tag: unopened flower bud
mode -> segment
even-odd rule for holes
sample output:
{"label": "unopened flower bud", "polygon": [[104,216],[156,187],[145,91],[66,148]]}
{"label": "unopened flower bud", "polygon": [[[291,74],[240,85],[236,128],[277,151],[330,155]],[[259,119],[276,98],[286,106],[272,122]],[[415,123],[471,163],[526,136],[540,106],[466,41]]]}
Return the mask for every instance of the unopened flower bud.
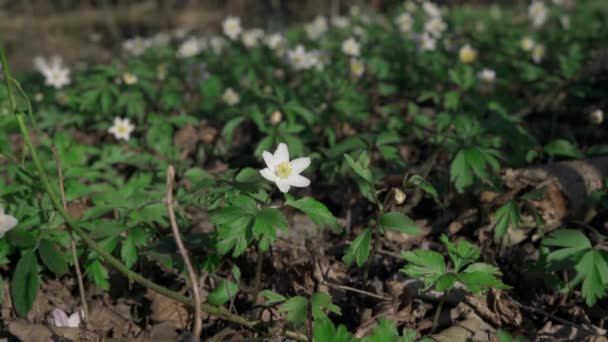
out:
{"label": "unopened flower bud", "polygon": [[264,94],[267,95],[271,95],[272,93],[272,87],[271,87],[267,85],[263,89]]}
{"label": "unopened flower bud", "polygon": [[604,119],[604,114],[602,110],[600,109],[594,109],[589,115],[589,120],[592,124],[596,125],[600,125],[603,123]]}
{"label": "unopened flower bud", "polygon": [[401,189],[395,188],[394,189],[394,200],[397,205],[400,205],[404,203],[406,199],[406,195]]}
{"label": "unopened flower bud", "polygon": [[271,116],[270,121],[272,125],[276,125],[280,123],[282,120],[282,113],[278,110],[277,110],[273,112]]}

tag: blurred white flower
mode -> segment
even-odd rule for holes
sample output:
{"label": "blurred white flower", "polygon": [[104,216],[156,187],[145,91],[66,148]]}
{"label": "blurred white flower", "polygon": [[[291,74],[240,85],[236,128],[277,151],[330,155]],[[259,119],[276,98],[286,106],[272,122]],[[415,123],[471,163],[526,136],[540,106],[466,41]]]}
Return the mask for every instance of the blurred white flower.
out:
{"label": "blurred white flower", "polygon": [[284,37],[279,33],[274,33],[272,34],[267,35],[264,39],[264,44],[269,48],[274,51],[280,56],[282,56],[285,52],[287,45],[287,43]]}
{"label": "blurred white flower", "polygon": [[533,50],[536,44],[534,40],[531,37],[527,36],[523,38],[522,39],[520,45],[523,50],[528,52]]}
{"label": "blurred white flower", "polygon": [[352,32],[356,35],[360,37],[364,37],[366,34],[366,32],[364,28],[360,26],[356,26],[352,28]]}
{"label": "blurred white flower", "polygon": [[417,9],[417,5],[411,0],[407,0],[409,1],[406,1],[404,6],[406,11],[412,13],[416,11]]}
{"label": "blurred white flower", "polygon": [[142,55],[150,46],[150,41],[138,36],[125,40],[122,45],[124,50],[136,56]]}
{"label": "blurred white flower", "polygon": [[559,6],[564,5],[564,0],[552,0],[553,4]]}
{"label": "blurred white flower", "polygon": [[287,57],[292,67],[296,70],[302,70],[311,68],[315,64],[314,57],[315,56],[311,56],[309,52],[306,51],[303,45],[297,45],[296,48],[287,52]]}
{"label": "blurred white flower", "polygon": [[56,308],[51,311],[51,323],[56,327],[78,328],[81,323],[81,315],[84,315],[84,312],[81,310],[73,313],[68,317],[67,313],[60,309]]}
{"label": "blurred white flower", "polygon": [[495,20],[499,20],[502,16],[502,12],[501,8],[497,5],[492,5],[490,9],[490,16]]}
{"label": "blurred white flower", "polygon": [[432,51],[436,50],[436,39],[431,35],[429,33],[423,32],[423,33],[419,35],[418,39],[419,47],[422,51]]}
{"label": "blurred white flower", "polygon": [[360,47],[357,41],[352,37],[351,37],[342,42],[341,48],[342,52],[347,55],[357,57],[360,55]]}
{"label": "blurred white flower", "polygon": [[291,187],[306,187],[310,185],[310,180],[299,174],[302,172],[310,165],[311,161],[309,157],[298,158],[291,161],[289,159],[289,154],[287,145],[283,143],[280,143],[274,154],[264,151],[262,155],[267,167],[261,170],[260,173],[263,177],[270,181],[275,183],[281,192],[286,193],[290,190]]}
{"label": "blurred white flower", "polygon": [[246,48],[252,48],[257,46],[259,42],[264,36],[264,31],[260,29],[253,29],[249,30],[245,30],[241,36],[241,40],[243,44]]}
{"label": "blurred white flower", "polygon": [[545,53],[545,49],[544,45],[540,44],[536,44],[533,49],[532,52],[532,58],[534,62],[538,64],[539,63],[544,59]]}
{"label": "blurred white flower", "polygon": [[414,22],[412,17],[410,13],[405,12],[401,14],[395,19],[397,25],[399,28],[400,32],[405,33],[410,33],[412,30],[413,24]]}
{"label": "blurred white flower", "polygon": [[604,115],[603,110],[599,109],[594,109],[589,115],[589,119],[592,124],[596,125],[600,125],[603,123],[604,119]]}
{"label": "blurred white flower", "polygon": [[477,54],[477,51],[473,48],[468,43],[466,44],[460,48],[459,53],[459,58],[461,62],[466,64],[469,63],[473,62],[476,58]]}
{"label": "blurred white flower", "polygon": [[16,218],[10,215],[5,214],[4,209],[1,205],[0,208],[0,238],[4,237],[5,234],[16,226],[18,222]]}
{"label": "blurred white flower", "polygon": [[185,38],[189,31],[188,29],[182,27],[178,27],[180,28],[176,28],[173,32],[173,35],[176,39],[181,40],[184,38]]}
{"label": "blurred white flower", "polygon": [[209,44],[215,54],[221,54],[221,53],[226,45],[226,41],[223,37],[219,36],[214,36],[209,39]]}
{"label": "blurred white flower", "polygon": [[159,47],[168,45],[170,41],[170,36],[168,33],[164,32],[160,32],[152,36],[149,40],[149,42],[151,46]]}
{"label": "blurred white flower", "polygon": [[233,88],[228,87],[225,91],[222,96],[223,101],[230,106],[236,105],[240,100],[240,98],[237,92],[232,89]]}
{"label": "blurred white flower", "polygon": [[199,39],[195,37],[191,37],[181,43],[176,54],[177,58],[187,58],[192,57],[200,53],[204,48],[204,42]]}
{"label": "blurred white flower", "polygon": [[432,2],[430,1],[424,1],[422,5],[422,7],[424,11],[428,16],[433,17],[437,17],[441,16],[441,12],[439,7]]}
{"label": "blurred white flower", "polygon": [[344,29],[345,28],[349,25],[349,20],[347,17],[339,16],[335,16],[331,18],[331,21],[332,25],[338,28]]}
{"label": "blurred white flower", "polygon": [[276,110],[271,114],[270,121],[272,125],[276,125],[280,123],[282,120],[283,115],[282,115],[281,111],[277,110]]}
{"label": "blurred white flower", "polygon": [[137,83],[138,81],[138,77],[134,74],[129,72],[125,72],[122,76],[122,78],[123,82],[127,85],[133,85]]}
{"label": "blurred white flower", "polygon": [[480,81],[486,83],[494,83],[496,78],[496,74],[494,70],[487,68],[485,68],[478,72],[477,76]]}
{"label": "blurred white flower", "polygon": [[239,17],[229,16],[222,22],[223,33],[227,36],[232,40],[236,40],[241,33],[242,31],[241,22]]}
{"label": "blurred white flower", "polygon": [[45,84],[54,87],[55,89],[59,89],[71,83],[70,74],[70,69],[63,65],[62,58],[58,56],[53,56],[48,61],[42,57],[38,56],[33,59],[34,68],[42,74],[45,78]]}
{"label": "blurred white flower", "polygon": [[565,30],[569,30],[571,26],[571,24],[570,17],[567,15],[562,15],[560,18],[560,23],[563,29]]}
{"label": "blurred white flower", "polygon": [[533,0],[528,9],[528,14],[532,22],[534,27],[538,28],[542,26],[546,22],[548,13],[547,7],[545,5],[543,1],[539,0]]}
{"label": "blurred white flower", "polygon": [[317,16],[312,22],[306,24],[304,28],[309,39],[314,40],[318,40],[321,36],[327,32],[328,28],[327,19],[322,16]]}
{"label": "blurred white flower", "polygon": [[134,131],[135,127],[128,118],[121,119],[123,118],[115,117],[113,124],[108,130],[109,133],[113,135],[116,139],[128,141],[132,132]]}
{"label": "blurred white flower", "polygon": [[357,78],[361,77],[364,74],[365,70],[365,66],[364,62],[359,59],[355,58],[351,58],[349,65],[350,73],[352,77]]}
{"label": "blurred white flower", "polygon": [[447,26],[445,22],[443,21],[441,17],[431,17],[430,19],[425,22],[424,28],[425,32],[429,33],[436,38],[439,38],[443,33],[446,30]]}

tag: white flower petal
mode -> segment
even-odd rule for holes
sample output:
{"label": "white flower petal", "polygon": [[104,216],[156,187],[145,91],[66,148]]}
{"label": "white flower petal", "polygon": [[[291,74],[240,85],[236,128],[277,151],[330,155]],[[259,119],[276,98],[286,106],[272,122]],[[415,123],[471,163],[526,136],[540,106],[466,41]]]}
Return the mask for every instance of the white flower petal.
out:
{"label": "white flower petal", "polygon": [[292,172],[295,174],[298,174],[305,170],[310,164],[311,162],[310,158],[306,157],[301,157],[303,158],[298,158],[291,161],[290,164],[292,168]]}
{"label": "white flower petal", "polygon": [[58,308],[54,308],[52,312],[52,316],[53,322],[56,327],[68,327],[69,322],[67,321],[69,320],[67,314],[62,310]]}
{"label": "white flower petal", "polygon": [[265,151],[264,151],[262,155],[263,158],[268,168],[273,169],[275,168],[276,164],[276,162],[273,154],[269,152]]}
{"label": "white flower petal", "polygon": [[260,170],[260,174],[265,178],[270,181],[275,182],[276,180],[276,178],[273,172],[268,168],[263,168],[265,169]]}
{"label": "white flower petal", "polygon": [[303,176],[297,174],[289,177],[286,181],[289,185],[296,187],[305,187],[309,186],[311,182],[310,181],[309,179]]}
{"label": "white flower petal", "polygon": [[276,182],[277,186],[281,192],[286,193],[289,191],[291,186],[290,185],[286,180],[281,179],[277,179]]}
{"label": "white flower petal", "polygon": [[285,143],[280,143],[275,152],[274,155],[275,162],[277,165],[283,162],[289,162],[289,154],[287,146]]}
{"label": "white flower petal", "polygon": [[4,229],[7,231],[12,229],[16,226],[18,222],[16,218],[12,216],[8,215],[4,215],[3,219],[4,223]]}
{"label": "white flower petal", "polygon": [[81,320],[81,313],[82,312],[78,311],[70,315],[67,322],[68,326],[69,327],[76,328],[80,326]]}

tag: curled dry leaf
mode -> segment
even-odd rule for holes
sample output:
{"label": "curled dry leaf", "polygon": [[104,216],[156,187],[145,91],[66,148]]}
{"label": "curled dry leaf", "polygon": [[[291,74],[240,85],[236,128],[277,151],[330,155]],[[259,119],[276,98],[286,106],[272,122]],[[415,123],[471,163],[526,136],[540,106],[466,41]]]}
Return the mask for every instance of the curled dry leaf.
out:
{"label": "curled dry leaf", "polygon": [[513,302],[505,292],[500,290],[492,289],[490,292],[488,299],[490,308],[497,314],[502,322],[509,325],[519,327],[522,323],[522,315],[518,307]]}
{"label": "curled dry leaf", "polygon": [[431,336],[435,341],[442,342],[466,342],[470,341],[475,332],[479,329],[481,325],[481,321],[476,318],[470,318],[455,325],[446,329],[439,333]]}
{"label": "curled dry leaf", "polygon": [[178,302],[151,290],[148,290],[146,296],[151,302],[151,319],[158,322],[170,322],[178,329],[185,329],[188,323],[189,314],[184,304]]}

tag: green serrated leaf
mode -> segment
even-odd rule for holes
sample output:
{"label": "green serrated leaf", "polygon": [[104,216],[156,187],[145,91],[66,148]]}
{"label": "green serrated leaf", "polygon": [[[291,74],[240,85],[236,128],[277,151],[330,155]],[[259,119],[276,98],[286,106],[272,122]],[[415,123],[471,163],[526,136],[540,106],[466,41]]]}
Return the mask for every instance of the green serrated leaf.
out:
{"label": "green serrated leaf", "polygon": [[293,207],[303,212],[311,218],[317,225],[322,226],[326,226],[330,227],[333,231],[339,231],[340,227],[338,221],[334,216],[324,204],[309,197],[305,197],[298,200],[287,200],[285,204],[289,206]]}
{"label": "green serrated leaf", "polygon": [[15,268],[11,282],[11,291],[14,308],[19,316],[25,317],[31,308],[37,296],[40,282],[38,271],[38,266],[36,254],[31,250],[24,253],[19,260]]}
{"label": "green serrated leaf", "polygon": [[353,261],[357,260],[356,261],[358,266],[362,266],[367,260],[369,256],[371,241],[372,232],[370,228],[366,228],[361,234],[360,233],[351,244],[343,258],[343,262],[347,265],[351,265]]}
{"label": "green serrated leaf", "polygon": [[207,299],[210,304],[218,306],[222,305],[229,301],[233,297],[237,294],[238,290],[238,284],[231,281],[226,280],[222,280],[218,282],[216,287],[209,295]]}
{"label": "green serrated leaf", "polygon": [[39,244],[38,251],[40,258],[46,267],[53,272],[59,275],[64,274],[68,272],[68,265],[66,261],[64,256],[60,253],[57,247],[53,242],[46,239],[42,239]]}
{"label": "green serrated leaf", "polygon": [[399,212],[390,212],[382,215],[379,219],[381,226],[385,228],[397,231],[410,235],[414,235],[421,234],[422,230],[412,219],[405,215]]}

